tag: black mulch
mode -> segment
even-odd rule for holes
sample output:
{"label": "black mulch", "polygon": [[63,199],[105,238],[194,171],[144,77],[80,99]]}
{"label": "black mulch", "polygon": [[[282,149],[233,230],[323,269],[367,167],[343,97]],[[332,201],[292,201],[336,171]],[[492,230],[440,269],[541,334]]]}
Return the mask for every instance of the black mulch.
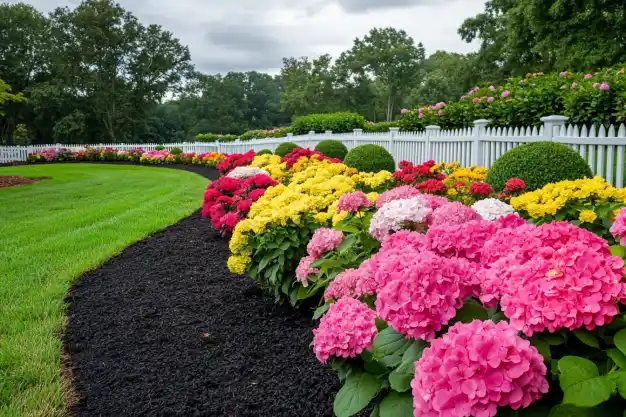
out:
{"label": "black mulch", "polygon": [[230,274],[226,267],[228,243],[208,231],[208,224],[196,214],[128,248],[96,270],[86,273],[69,294],[68,324],[63,339],[65,351],[69,354],[75,388],[80,398],[69,410],[75,416],[173,416],[289,416],[308,417],[332,415],[332,400],[339,387],[336,375],[318,363],[309,347],[314,326],[310,311],[279,307],[249,279]]}

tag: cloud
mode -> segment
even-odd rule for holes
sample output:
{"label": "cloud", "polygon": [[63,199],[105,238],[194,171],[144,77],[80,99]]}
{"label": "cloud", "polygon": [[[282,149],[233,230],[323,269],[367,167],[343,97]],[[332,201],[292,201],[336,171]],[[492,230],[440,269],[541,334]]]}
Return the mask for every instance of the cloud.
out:
{"label": "cloud", "polygon": [[[483,10],[485,0],[228,0],[116,0],[125,8],[133,13],[145,24],[158,24],[171,32],[190,48],[193,60],[198,70],[210,73],[254,70],[275,73],[281,69],[283,56],[307,56],[313,58],[327,52],[335,57],[350,48],[355,37],[363,37],[372,27],[393,27],[404,30],[417,42],[422,42],[429,53],[442,49],[454,52],[468,52],[476,49],[476,44],[465,44],[455,32],[465,18],[475,15]],[[42,11],[48,12],[59,6],[74,7],[79,0],[30,0],[29,2]],[[8,0],[14,4],[19,0]]]}

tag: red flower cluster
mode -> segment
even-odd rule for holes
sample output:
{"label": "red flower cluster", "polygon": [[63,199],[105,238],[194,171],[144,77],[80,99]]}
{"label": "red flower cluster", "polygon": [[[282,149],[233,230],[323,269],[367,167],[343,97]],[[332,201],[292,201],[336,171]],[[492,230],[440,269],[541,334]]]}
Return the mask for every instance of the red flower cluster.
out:
{"label": "red flower cluster", "polygon": [[429,179],[429,180],[416,184],[415,188],[424,193],[439,195],[445,195],[447,191],[447,187],[441,180],[437,179]]}
{"label": "red flower cluster", "polygon": [[519,192],[523,191],[526,187],[525,183],[522,179],[518,178],[510,178],[506,183],[504,190],[504,192]]}
{"label": "red flower cluster", "polygon": [[226,159],[222,160],[217,166],[217,168],[221,175],[225,176],[232,170],[237,167],[246,166],[251,164],[255,156],[255,152],[252,150],[244,154],[234,154],[228,155]]}
{"label": "red flower cluster", "polygon": [[444,174],[431,172],[431,168],[436,164],[434,160],[427,161],[419,165],[415,165],[408,161],[404,160],[399,163],[400,170],[395,172],[393,175],[397,185],[406,184],[411,184],[423,182],[432,179],[441,181],[447,177]]}
{"label": "red flower cluster", "polygon": [[469,190],[469,194],[475,196],[486,197],[494,193],[494,192],[493,188],[489,184],[482,182],[478,182],[476,183],[472,183],[470,186]]}
{"label": "red flower cluster", "polygon": [[286,155],[281,160],[282,163],[286,163],[286,168],[291,169],[300,158],[305,157],[309,158],[314,155],[318,155],[318,160],[327,160],[334,163],[341,163],[342,161],[336,158],[331,158],[324,156],[321,152],[312,150],[308,148],[294,148],[291,152]]}
{"label": "red flower cluster", "polygon": [[262,196],[267,188],[279,184],[266,175],[256,175],[245,180],[236,178],[232,178],[223,176],[209,185],[204,195],[204,201],[202,211],[202,216],[211,219],[212,227],[223,236],[232,233],[237,223],[246,218],[252,204]]}

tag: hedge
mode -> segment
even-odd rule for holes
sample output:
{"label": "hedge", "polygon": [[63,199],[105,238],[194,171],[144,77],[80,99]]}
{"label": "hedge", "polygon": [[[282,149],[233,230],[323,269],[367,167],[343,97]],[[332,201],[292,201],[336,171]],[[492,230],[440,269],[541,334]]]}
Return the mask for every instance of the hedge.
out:
{"label": "hedge", "polygon": [[336,140],[323,140],[315,147],[315,151],[321,152],[325,156],[331,158],[336,158],[342,160],[345,158],[348,151],[347,147],[340,141]]}
{"label": "hedge", "polygon": [[300,147],[296,144],[291,142],[283,142],[276,147],[274,154],[279,156],[282,158],[289,153],[294,149]]}
{"label": "hedge", "polygon": [[330,130],[334,133],[342,133],[351,132],[355,129],[365,129],[366,121],[364,117],[356,113],[338,112],[340,113],[311,114],[306,116],[302,116],[295,119],[292,126],[294,134],[298,135],[307,133],[313,131],[320,133]]}

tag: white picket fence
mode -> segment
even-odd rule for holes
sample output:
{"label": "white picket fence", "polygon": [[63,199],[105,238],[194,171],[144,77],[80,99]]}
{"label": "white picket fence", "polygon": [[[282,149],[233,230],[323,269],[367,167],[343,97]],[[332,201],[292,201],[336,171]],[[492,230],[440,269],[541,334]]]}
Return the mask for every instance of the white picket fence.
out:
{"label": "white picket fence", "polygon": [[23,146],[0,146],[0,163],[6,163],[18,161],[26,161],[28,154],[50,148],[63,148],[73,150],[81,150],[88,146],[95,148],[98,147],[107,148],[107,147],[119,150],[125,150],[127,151],[132,149],[141,148],[146,151],[155,150],[159,145],[170,151],[174,148],[178,148],[187,153],[193,152],[200,153],[204,153],[214,151],[218,148],[217,144],[213,143],[195,142],[197,143],[180,143],[156,144],[91,144],[87,145],[83,144],[54,144]]}
{"label": "white picket fence", "polygon": [[[597,128],[593,127],[566,125],[567,117],[561,116],[549,116],[541,119],[542,124],[541,128],[487,128],[488,120],[476,120],[473,128],[450,130],[443,130],[438,126],[428,126],[424,132],[401,132],[396,127],[387,133],[367,133],[357,128],[354,132],[337,134],[329,131],[322,134],[312,132],[308,134],[295,136],[290,134],[285,138],[213,143],[168,144],[163,146],[170,150],[174,147],[179,147],[185,152],[195,152],[200,153],[214,151],[225,153],[242,153],[252,150],[268,149],[274,151],[278,144],[287,141],[293,142],[302,147],[314,148],[321,140],[334,139],[342,141],[349,149],[364,144],[376,144],[384,147],[393,155],[396,162],[407,160],[418,163],[432,159],[438,162],[450,162],[459,161],[463,166],[476,165],[491,167],[495,160],[505,152],[521,144],[540,141],[549,141],[562,143],[571,147],[588,162],[594,174],[604,177],[608,182],[620,188],[624,186],[624,174],[626,139],[626,129],[624,125]],[[24,161],[30,152],[51,147],[82,148],[86,145],[39,145],[28,147],[0,147],[0,163],[12,161]],[[158,144],[105,144],[91,146],[107,146],[126,150],[137,147],[152,151]]]}

